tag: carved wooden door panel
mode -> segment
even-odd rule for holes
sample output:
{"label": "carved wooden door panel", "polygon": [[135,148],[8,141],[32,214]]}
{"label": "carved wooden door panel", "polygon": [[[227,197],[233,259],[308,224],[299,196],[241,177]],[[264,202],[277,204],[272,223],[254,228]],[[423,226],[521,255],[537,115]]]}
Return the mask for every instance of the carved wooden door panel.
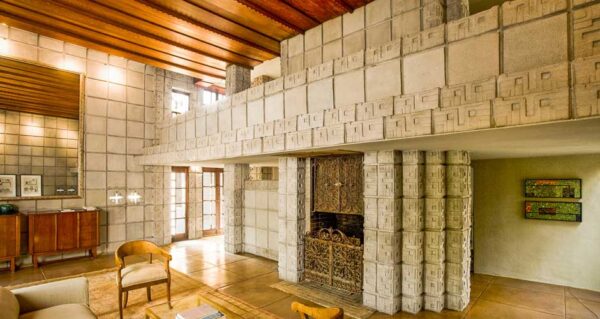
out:
{"label": "carved wooden door panel", "polygon": [[339,177],[340,173],[339,166],[339,157],[321,157],[314,159],[313,163],[314,183],[314,193],[313,210],[320,212],[339,212],[339,200],[340,196]]}
{"label": "carved wooden door panel", "polygon": [[353,156],[344,156],[340,157],[340,204],[339,212],[346,214],[363,214],[363,178],[362,155],[355,155]]}

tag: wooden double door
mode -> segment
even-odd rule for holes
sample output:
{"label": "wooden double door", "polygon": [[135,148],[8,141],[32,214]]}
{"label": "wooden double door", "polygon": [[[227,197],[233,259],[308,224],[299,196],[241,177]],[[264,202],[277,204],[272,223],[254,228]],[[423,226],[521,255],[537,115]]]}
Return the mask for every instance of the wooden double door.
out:
{"label": "wooden double door", "polygon": [[313,181],[313,211],[320,212],[363,215],[363,155],[342,155],[340,156],[331,156],[317,157],[312,159]]}

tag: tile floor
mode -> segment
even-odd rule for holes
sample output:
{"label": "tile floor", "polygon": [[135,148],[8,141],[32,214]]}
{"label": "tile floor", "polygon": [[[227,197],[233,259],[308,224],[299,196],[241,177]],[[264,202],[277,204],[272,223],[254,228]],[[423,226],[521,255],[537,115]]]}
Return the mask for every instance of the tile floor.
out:
{"label": "tile floor", "polygon": [[[472,291],[470,304],[464,312],[445,311],[438,313],[424,311],[415,316],[405,313],[400,313],[393,316],[377,313],[370,318],[376,319],[385,318],[480,318],[490,319],[499,318],[570,318],[575,319],[600,318],[600,293],[567,287],[478,274],[473,274],[472,279]],[[274,283],[279,281],[276,262],[249,254],[233,255],[224,252],[222,237],[210,237],[205,239],[180,242],[167,247],[173,256],[172,267],[193,277],[225,293],[242,299],[249,303],[285,318],[298,318],[289,309],[292,300],[310,304],[310,302],[270,287]],[[14,285],[28,282],[77,274],[106,268],[114,266],[113,255],[105,255],[92,260],[86,258],[43,265],[37,270],[30,268],[24,268],[13,274],[7,271],[0,271],[0,286]]]}

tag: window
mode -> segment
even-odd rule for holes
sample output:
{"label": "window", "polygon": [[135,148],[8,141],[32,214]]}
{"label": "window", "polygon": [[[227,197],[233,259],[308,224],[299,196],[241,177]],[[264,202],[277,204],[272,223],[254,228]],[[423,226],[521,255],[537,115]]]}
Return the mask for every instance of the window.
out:
{"label": "window", "polygon": [[189,111],[189,103],[190,97],[189,93],[177,90],[172,90],[172,96],[171,107],[172,115],[175,116],[186,112]]}
{"label": "window", "polygon": [[202,105],[208,105],[213,103],[223,98],[225,96],[224,95],[211,91],[205,89],[203,90],[202,91]]}

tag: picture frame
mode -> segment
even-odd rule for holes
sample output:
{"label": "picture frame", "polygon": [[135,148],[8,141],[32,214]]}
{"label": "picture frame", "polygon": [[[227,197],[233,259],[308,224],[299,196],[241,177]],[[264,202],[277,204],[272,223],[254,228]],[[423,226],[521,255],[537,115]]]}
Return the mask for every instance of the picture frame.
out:
{"label": "picture frame", "polygon": [[1,175],[0,176],[0,197],[17,197],[17,182],[16,175],[8,174],[3,174]]}
{"label": "picture frame", "polygon": [[20,175],[20,185],[21,197],[35,197],[42,196],[42,175]]}
{"label": "picture frame", "polygon": [[524,213],[526,219],[534,219],[571,222],[582,222],[582,204],[579,202],[569,202],[547,201],[524,201]]}
{"label": "picture frame", "polygon": [[534,198],[550,198],[573,199],[582,199],[582,180],[577,178],[550,178],[548,179],[525,179],[524,184],[524,193],[525,197]]}

